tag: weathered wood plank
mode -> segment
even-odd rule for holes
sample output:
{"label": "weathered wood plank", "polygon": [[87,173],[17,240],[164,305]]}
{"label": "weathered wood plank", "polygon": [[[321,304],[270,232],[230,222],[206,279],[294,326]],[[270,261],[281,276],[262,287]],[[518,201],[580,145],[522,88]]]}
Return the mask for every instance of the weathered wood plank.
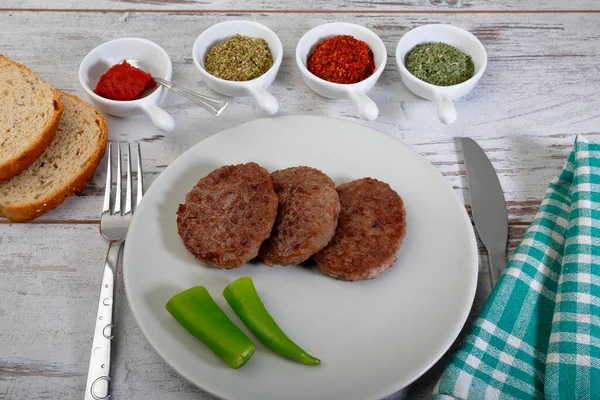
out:
{"label": "weathered wood plank", "polygon": [[[0,399],[82,398],[85,384],[103,264],[107,246],[94,225],[3,225],[0,229],[0,299],[3,305],[0,309]],[[205,399],[210,398],[187,384],[159,359],[142,335],[127,306],[121,280],[118,288],[115,372],[115,398],[142,399],[158,398]]]}
{"label": "weathered wood plank", "polygon": [[[339,19],[326,14],[240,14],[235,16],[137,13],[16,13],[0,13],[0,36],[3,54],[28,65],[57,87],[87,98],[79,86],[77,75],[79,62],[91,48],[109,39],[130,36],[145,37],[158,43],[167,50],[174,62],[174,81],[202,93],[216,95],[204,86],[191,59],[191,46],[197,35],[206,28],[225,19],[241,18],[260,21],[274,29],[281,37],[285,54],[281,70],[270,90],[280,100],[280,115],[299,114],[327,115],[355,121],[371,126],[405,142],[429,159],[446,177],[461,198],[469,204],[461,152],[456,138],[467,135],[475,138],[488,153],[497,170],[508,201],[512,220],[529,222],[548,183],[560,169],[577,134],[587,135],[592,139],[600,139],[600,99],[596,94],[600,89],[600,47],[596,14],[511,14],[510,19],[499,14],[465,15],[344,15],[343,20],[368,26],[382,37],[388,49],[388,64],[379,82],[370,94],[380,107],[380,117],[373,123],[359,120],[351,104],[321,98],[309,90],[302,81],[293,56],[296,43],[305,31],[318,24]],[[403,33],[415,26],[436,22],[446,22],[465,27],[480,37],[488,50],[489,67],[478,87],[467,97],[457,102],[459,118],[455,125],[445,126],[437,121],[435,106],[410,94],[400,82],[394,55],[395,46]],[[173,114],[177,124],[175,131],[166,135],[158,131],[145,117],[124,119],[108,118],[111,140],[143,140],[146,170],[150,181],[190,146],[219,131],[262,116],[249,99],[233,99],[224,114],[216,120],[184,99],[169,94],[164,107]],[[82,194],[40,220],[76,220],[97,219],[101,208],[104,170],[101,166],[92,182]]]}
{"label": "weathered wood plank", "polygon": [[[345,13],[337,15],[305,13],[197,13],[206,10],[240,8],[240,2],[124,0],[106,2],[61,0],[50,3],[33,0],[5,0],[0,7],[155,9],[162,13],[60,13],[0,12],[2,53],[30,66],[57,87],[83,96],[77,80],[77,66],[87,51],[102,42],[116,37],[141,36],[157,42],[169,52],[174,62],[174,81],[208,94],[191,60],[191,43],[202,30],[225,19],[244,18],[265,23],[279,33],[286,51],[280,75],[271,89],[281,104],[281,115],[304,114],[327,115],[357,121],[376,128],[407,143],[426,157],[442,172],[468,206],[469,202],[461,151],[456,137],[473,136],[485,149],[497,169],[508,201],[511,223],[509,246],[515,249],[534,214],[547,184],[563,165],[575,135],[582,134],[600,141],[600,100],[595,95],[600,88],[600,47],[595,14],[477,14],[378,14],[373,11],[445,11],[583,9],[599,8],[596,2],[589,0],[556,3],[549,0],[527,3],[514,0],[421,0],[413,2],[326,2],[322,0],[293,4],[293,8],[335,9]],[[102,265],[107,245],[96,231],[105,171],[102,166],[84,193],[32,224],[10,224],[0,219],[0,352],[0,400],[28,398],[79,398],[83,391]],[[295,46],[302,34],[314,25],[335,20],[354,22],[370,27],[385,40],[390,58],[381,80],[371,93],[380,106],[381,116],[374,124],[358,120],[351,105],[317,97],[302,83],[293,58]],[[475,92],[458,103],[459,120],[449,128],[437,123],[434,106],[409,94],[398,79],[393,51],[401,35],[414,26],[436,22],[453,23],[473,31],[485,43],[490,59],[488,71]],[[143,118],[119,119],[108,117],[111,140],[143,140],[149,182],[188,147],[218,131],[261,116],[248,99],[235,99],[223,116],[215,120],[183,100],[170,95],[165,105],[179,124],[174,132],[165,136]],[[115,397],[133,399],[207,399],[211,398],[181,379],[155,353],[140,332],[126,304],[121,283],[119,295],[115,384]],[[431,389],[443,369],[445,358],[409,389],[408,398],[430,398]],[[489,291],[487,256],[480,243],[480,282],[471,322]],[[247,10],[290,9],[290,5],[266,0],[242,3]],[[175,9],[195,10],[196,13],[169,13]]]}
{"label": "weathered wood plank", "polygon": [[105,9],[180,10],[196,11],[219,10],[304,10],[308,11],[319,10],[330,10],[336,12],[345,12],[354,10],[367,11],[387,12],[400,10],[405,11],[425,10],[429,11],[442,10],[458,11],[491,10],[506,10],[510,11],[531,10],[591,10],[598,9],[598,4],[593,0],[575,0],[559,2],[551,0],[541,0],[525,2],[517,0],[427,0],[405,1],[373,0],[339,0],[335,1],[315,0],[308,2],[285,2],[270,0],[255,0],[242,2],[230,0],[115,0],[61,0],[50,2],[39,0],[4,0],[2,7],[24,9],[34,8],[45,9]]}
{"label": "weathered wood plank", "polygon": [[[0,224],[0,350],[0,399],[81,398],[84,389],[103,264],[107,246],[94,225],[48,224],[41,225],[25,224]],[[213,399],[177,375],[153,350],[142,334],[127,305],[120,275],[118,288],[115,347],[114,397],[126,399]],[[479,288],[471,319],[475,317],[489,291],[487,257],[482,256]],[[413,386],[411,395],[429,393],[444,365],[440,364]],[[522,232],[511,230],[514,244]]]}

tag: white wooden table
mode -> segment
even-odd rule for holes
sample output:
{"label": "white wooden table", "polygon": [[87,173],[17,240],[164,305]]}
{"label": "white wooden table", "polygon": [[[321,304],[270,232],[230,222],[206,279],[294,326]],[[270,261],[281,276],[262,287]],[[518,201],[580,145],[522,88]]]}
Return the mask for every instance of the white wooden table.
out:
{"label": "white wooden table", "polygon": [[[396,2],[360,0],[315,0],[289,3],[275,0],[110,0],[1,0],[0,5],[0,53],[29,66],[56,87],[86,99],[77,79],[78,64],[87,52],[102,42],[119,37],[145,37],[160,44],[171,56],[174,66],[173,81],[200,92],[215,95],[203,85],[192,61],[191,48],[196,36],[213,24],[230,19],[257,20],[272,28],[283,41],[284,57],[280,72],[270,91],[280,100],[280,115],[299,114],[328,115],[367,124],[411,145],[442,172],[469,209],[468,189],[458,137],[471,136],[480,143],[496,167],[509,206],[511,251],[517,245],[533,216],[548,183],[560,169],[577,133],[600,141],[600,4],[594,0],[420,0]],[[98,232],[105,168],[100,166],[88,187],[78,196],[38,220],[16,225],[0,218],[0,399],[82,398],[85,382],[102,269],[107,245]],[[386,69],[371,95],[380,107],[380,117],[372,124],[359,120],[351,104],[317,97],[302,82],[293,57],[296,43],[305,31],[319,24],[334,21],[346,21],[365,25],[381,36],[387,47],[389,57]],[[395,45],[405,32],[418,25],[441,22],[455,24],[474,32],[486,46],[489,57],[488,69],[475,91],[457,103],[459,118],[453,126],[439,124],[434,105],[409,94],[400,81],[394,55]],[[108,119],[110,140],[141,140],[148,183],[190,146],[224,129],[262,116],[250,99],[235,99],[218,120],[186,100],[170,95],[165,105],[178,123],[173,133],[161,134],[146,118]],[[213,398],[183,380],[160,359],[143,336],[126,304],[121,280],[117,310],[116,353],[113,386],[115,399],[209,399]],[[447,356],[408,389],[408,398],[428,398],[447,360]],[[476,315],[489,290],[487,257],[481,248],[479,289],[472,316]]]}

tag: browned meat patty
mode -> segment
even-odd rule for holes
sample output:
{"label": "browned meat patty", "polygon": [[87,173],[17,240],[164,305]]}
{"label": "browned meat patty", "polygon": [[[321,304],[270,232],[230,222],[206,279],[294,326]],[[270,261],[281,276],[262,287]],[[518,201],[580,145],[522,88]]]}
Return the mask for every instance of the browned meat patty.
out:
{"label": "browned meat patty", "polygon": [[278,213],[271,237],[264,243],[259,253],[266,265],[287,265],[298,264],[308,259],[312,255],[325,247],[334,235],[340,210],[339,198],[333,181],[325,174],[317,169],[302,166],[276,171],[271,175],[274,184],[275,190],[279,197],[279,206]]}
{"label": "browned meat patty", "polygon": [[335,235],[327,247],[313,257],[322,272],[334,278],[352,281],[365,280],[375,278],[392,266],[395,261],[405,235],[406,222],[403,202],[400,196],[387,184],[371,178],[364,178],[338,186],[337,190],[340,197],[341,210]]}
{"label": "browned meat patty", "polygon": [[199,260],[209,266],[224,269],[230,269],[240,267],[257,256],[262,242],[269,237],[277,212],[278,197],[274,190],[273,183],[268,171],[255,163],[221,167],[200,180],[186,196],[186,203],[180,205],[177,214],[178,232],[188,250]]}

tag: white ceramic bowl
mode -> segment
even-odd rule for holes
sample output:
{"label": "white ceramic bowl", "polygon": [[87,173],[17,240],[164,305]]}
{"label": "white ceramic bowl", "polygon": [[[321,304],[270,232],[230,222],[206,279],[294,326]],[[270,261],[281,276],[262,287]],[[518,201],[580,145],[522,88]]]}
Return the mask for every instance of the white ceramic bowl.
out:
{"label": "white ceramic bowl", "polygon": [[97,47],[85,56],[79,67],[79,79],[82,86],[89,96],[93,104],[100,110],[113,116],[126,117],[146,114],[158,128],[164,131],[172,131],[175,125],[172,116],[157,106],[166,95],[166,89],[159,86],[147,95],[137,100],[123,101],[118,101],[107,99],[98,95],[93,92],[101,76],[112,66],[128,59],[140,61],[152,76],[170,81],[172,76],[172,62],[167,53],[158,45],[148,40],[139,38],[123,38],[107,42]]}
{"label": "white ceramic bowl", "polygon": [[[456,120],[457,114],[452,100],[460,98],[470,92],[475,86],[485,71],[487,64],[487,55],[484,46],[473,34],[461,28],[445,24],[432,24],[415,28],[405,34],[398,43],[396,50],[396,59],[402,81],[409,90],[418,96],[436,102],[438,106],[438,114],[441,121],[446,124],[452,123]],[[404,62],[407,53],[415,46],[422,43],[433,43],[442,42],[455,47],[472,57],[476,74],[468,80],[459,84],[450,86],[439,86],[430,84],[417,78],[406,69]]]}
{"label": "white ceramic bowl", "polygon": [[[283,51],[282,43],[276,34],[269,28],[259,23],[240,20],[234,20],[217,24],[209,28],[199,35],[194,44],[192,52],[194,63],[200,71],[202,78],[209,88],[225,96],[238,97],[252,96],[260,108],[270,115],[275,114],[279,106],[277,100],[270,93],[265,90],[274,80],[279,70],[282,61]],[[205,55],[209,49],[236,34],[266,39],[273,58],[273,66],[266,72],[257,78],[247,81],[230,81],[215,77],[206,71],[204,64]]]}
{"label": "white ceramic bowl", "polygon": [[[333,99],[351,100],[362,117],[371,121],[377,118],[379,111],[377,106],[366,94],[376,83],[386,65],[387,53],[384,43],[374,32],[362,26],[349,23],[328,23],[316,27],[307,32],[300,40],[296,48],[296,61],[306,84],[315,92],[322,96]],[[369,46],[373,53],[376,70],[371,76],[360,82],[352,84],[341,84],[329,82],[314,75],[307,68],[307,58],[314,50],[317,45],[324,40],[339,35],[350,35],[364,42]]]}

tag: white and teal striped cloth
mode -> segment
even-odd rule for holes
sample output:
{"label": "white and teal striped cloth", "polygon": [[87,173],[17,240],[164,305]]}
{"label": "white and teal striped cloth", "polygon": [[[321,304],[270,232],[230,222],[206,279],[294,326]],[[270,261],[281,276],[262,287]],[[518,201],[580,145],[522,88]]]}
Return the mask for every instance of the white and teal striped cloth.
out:
{"label": "white and teal striped cloth", "polygon": [[465,341],[444,372],[434,391],[434,400],[459,399],[600,399],[600,145],[589,143],[584,137],[578,137],[566,164],[558,177],[551,182],[537,214],[502,276],[486,302],[478,318]]}

